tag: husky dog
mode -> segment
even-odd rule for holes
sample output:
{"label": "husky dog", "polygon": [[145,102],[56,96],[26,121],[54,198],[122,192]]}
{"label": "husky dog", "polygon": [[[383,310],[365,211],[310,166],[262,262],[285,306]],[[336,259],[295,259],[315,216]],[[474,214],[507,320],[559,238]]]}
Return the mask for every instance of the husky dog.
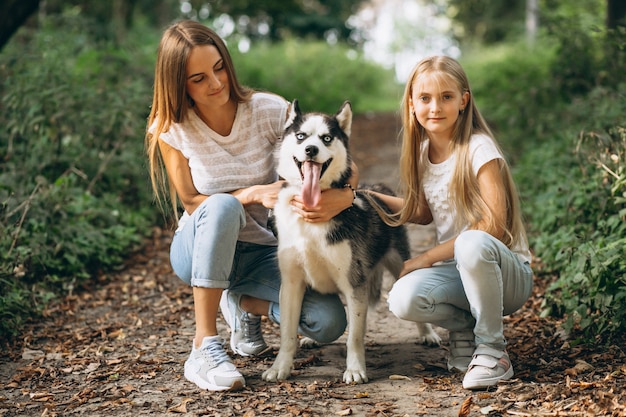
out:
{"label": "husky dog", "polygon": [[[347,100],[334,116],[318,113],[302,113],[295,99],[289,113],[282,144],[278,152],[278,174],[287,181],[280,193],[274,209],[274,224],[278,238],[278,259],[282,280],[280,292],[280,349],[272,367],[263,373],[262,378],[267,381],[283,380],[290,376],[297,347],[297,332],[303,297],[307,285],[322,293],[342,293],[345,299],[348,314],[347,367],[342,379],[347,383],[367,383],[364,342],[368,306],[376,303],[380,298],[384,267],[397,279],[405,261],[411,255],[405,227],[389,227],[381,219],[372,205],[373,196],[363,191],[356,191],[353,205],[329,221],[321,223],[307,223],[291,209],[290,201],[296,195],[301,195],[307,206],[317,205],[323,190],[345,187],[351,175],[351,159],[348,146],[352,120],[351,105]],[[418,330],[423,343],[438,344],[439,338],[429,325],[419,325]],[[379,207],[384,207],[382,201],[376,201]]]}

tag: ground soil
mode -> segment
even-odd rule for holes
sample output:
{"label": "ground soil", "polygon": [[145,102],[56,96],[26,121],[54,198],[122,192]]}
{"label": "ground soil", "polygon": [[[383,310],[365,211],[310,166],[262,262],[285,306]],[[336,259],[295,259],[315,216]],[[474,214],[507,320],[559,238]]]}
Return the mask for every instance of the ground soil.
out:
{"label": "ground soil", "polygon": [[[243,391],[222,393],[202,392],[182,377],[183,364],[189,353],[194,326],[191,292],[172,273],[167,255],[172,232],[155,229],[152,239],[118,271],[97,276],[91,285],[50,305],[43,318],[29,324],[17,341],[3,345],[0,360],[0,416],[165,416],[181,414],[197,416],[505,416],[626,416],[626,369],[624,347],[577,345],[563,336],[557,321],[539,316],[548,278],[538,270],[534,295],[521,310],[505,319],[509,351],[516,373],[513,379],[488,391],[474,392],[461,388],[462,376],[446,370],[447,331],[436,329],[444,341],[440,348],[417,345],[414,325],[391,316],[384,300],[369,313],[366,355],[370,382],[362,385],[345,385],[341,380],[345,364],[345,335],[334,343],[298,352],[294,376],[282,383],[263,382],[259,375],[270,366],[279,345],[279,327],[265,320],[262,325],[271,350],[257,358],[233,357],[248,382]],[[393,187],[398,183],[398,120],[394,114],[356,116],[351,147],[364,182],[384,182]],[[414,254],[433,244],[432,227],[409,227]],[[220,320],[218,325],[223,336],[228,334],[226,325]],[[391,286],[391,277],[386,277],[386,291]]]}

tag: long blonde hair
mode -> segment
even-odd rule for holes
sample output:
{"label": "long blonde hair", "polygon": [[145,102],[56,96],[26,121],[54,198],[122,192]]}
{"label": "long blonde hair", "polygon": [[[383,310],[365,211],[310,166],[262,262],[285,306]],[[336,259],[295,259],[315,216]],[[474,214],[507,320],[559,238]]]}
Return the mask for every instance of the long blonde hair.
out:
{"label": "long blonde hair", "polygon": [[[194,47],[204,45],[212,45],[216,47],[224,62],[230,85],[230,100],[238,103],[250,100],[253,90],[239,84],[231,57],[225,43],[218,34],[204,25],[190,20],[184,20],[173,24],[164,31],[158,49],[155,69],[153,101],[146,128],[145,145],[149,163],[149,171],[154,194],[161,208],[165,208],[161,196],[169,196],[175,216],[177,211],[177,195],[172,183],[168,179],[158,145],[158,139],[163,132],[167,132],[171,124],[183,122],[194,104],[186,90],[186,67],[189,54]],[[152,132],[148,131],[152,126]]]}
{"label": "long blonde hair", "polygon": [[499,160],[500,170],[506,191],[507,215],[505,225],[495,225],[496,217],[491,212],[481,195],[477,179],[472,168],[469,149],[470,138],[475,134],[482,134],[491,138],[498,149],[502,152],[491,131],[475,104],[466,73],[458,62],[452,58],[444,56],[433,56],[421,60],[411,72],[404,91],[401,110],[402,124],[402,147],[400,161],[400,174],[404,204],[400,212],[385,219],[390,224],[398,225],[408,222],[418,210],[420,201],[425,201],[422,180],[423,169],[420,164],[422,157],[422,145],[427,138],[426,131],[418,122],[411,110],[410,100],[413,93],[413,86],[420,76],[426,74],[451,81],[458,87],[460,93],[469,93],[468,101],[464,109],[459,115],[454,128],[451,146],[451,151],[456,154],[456,164],[450,185],[449,192],[452,204],[458,215],[456,221],[458,227],[466,224],[474,225],[483,220],[495,228],[502,227],[506,234],[502,240],[508,247],[515,246],[520,238],[526,240],[517,190],[506,161]]}

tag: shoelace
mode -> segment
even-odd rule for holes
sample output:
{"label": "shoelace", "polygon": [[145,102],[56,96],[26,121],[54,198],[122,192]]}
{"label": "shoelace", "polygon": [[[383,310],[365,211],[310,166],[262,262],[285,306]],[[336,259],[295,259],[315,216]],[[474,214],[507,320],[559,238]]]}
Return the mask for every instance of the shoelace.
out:
{"label": "shoelace", "polygon": [[241,317],[242,327],[244,335],[245,342],[252,342],[257,343],[262,339],[261,332],[261,321],[259,317],[252,318],[249,314],[244,312]]}
{"label": "shoelace", "polygon": [[230,360],[230,359],[223,347],[223,344],[217,341],[214,341],[201,348],[201,353],[204,358],[210,363],[214,364],[216,366],[222,363]]}

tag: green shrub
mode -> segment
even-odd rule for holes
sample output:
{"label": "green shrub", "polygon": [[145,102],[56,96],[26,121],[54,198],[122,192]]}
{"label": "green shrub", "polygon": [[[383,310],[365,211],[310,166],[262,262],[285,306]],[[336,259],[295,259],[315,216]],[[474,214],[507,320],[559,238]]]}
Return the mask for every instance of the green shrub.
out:
{"label": "green shrub", "polygon": [[293,40],[278,44],[263,44],[255,45],[245,55],[232,48],[231,49],[241,82],[252,87],[273,92],[282,96],[289,100],[298,99],[303,110],[336,113],[344,100],[350,100],[354,112],[361,113],[368,111],[398,111],[403,87],[396,83],[392,72],[368,61],[360,54],[342,45],[331,46],[322,42],[305,42]]}
{"label": "green shrub", "polygon": [[82,284],[98,273],[119,265],[139,242],[155,218],[143,155],[143,135],[151,96],[149,79],[152,69],[132,51],[97,44],[88,37],[87,23],[76,17],[67,17],[34,32],[23,29],[0,55],[0,97],[3,110],[0,115],[0,185],[0,339],[15,334],[24,320],[39,311],[53,297]]}
{"label": "green shrub", "polygon": [[487,119],[512,162],[528,148],[551,130],[558,112],[564,105],[562,101],[554,99],[555,89],[553,82],[549,75],[550,65],[554,58],[555,45],[543,40],[532,48],[521,42],[490,47],[488,50],[481,48],[469,51],[461,60],[469,78],[476,102],[483,116]]}
{"label": "green shrub", "polygon": [[570,118],[563,121],[560,140],[552,140],[526,152],[516,169],[516,178],[523,184],[525,211],[531,225],[530,239],[543,273],[557,277],[546,293],[543,314],[566,318],[563,327],[574,336],[587,341],[607,341],[622,334],[626,326],[626,311],[623,307],[626,300],[626,130],[621,116],[626,113],[626,84],[614,89],[596,88],[586,97],[574,101],[567,110]]}

